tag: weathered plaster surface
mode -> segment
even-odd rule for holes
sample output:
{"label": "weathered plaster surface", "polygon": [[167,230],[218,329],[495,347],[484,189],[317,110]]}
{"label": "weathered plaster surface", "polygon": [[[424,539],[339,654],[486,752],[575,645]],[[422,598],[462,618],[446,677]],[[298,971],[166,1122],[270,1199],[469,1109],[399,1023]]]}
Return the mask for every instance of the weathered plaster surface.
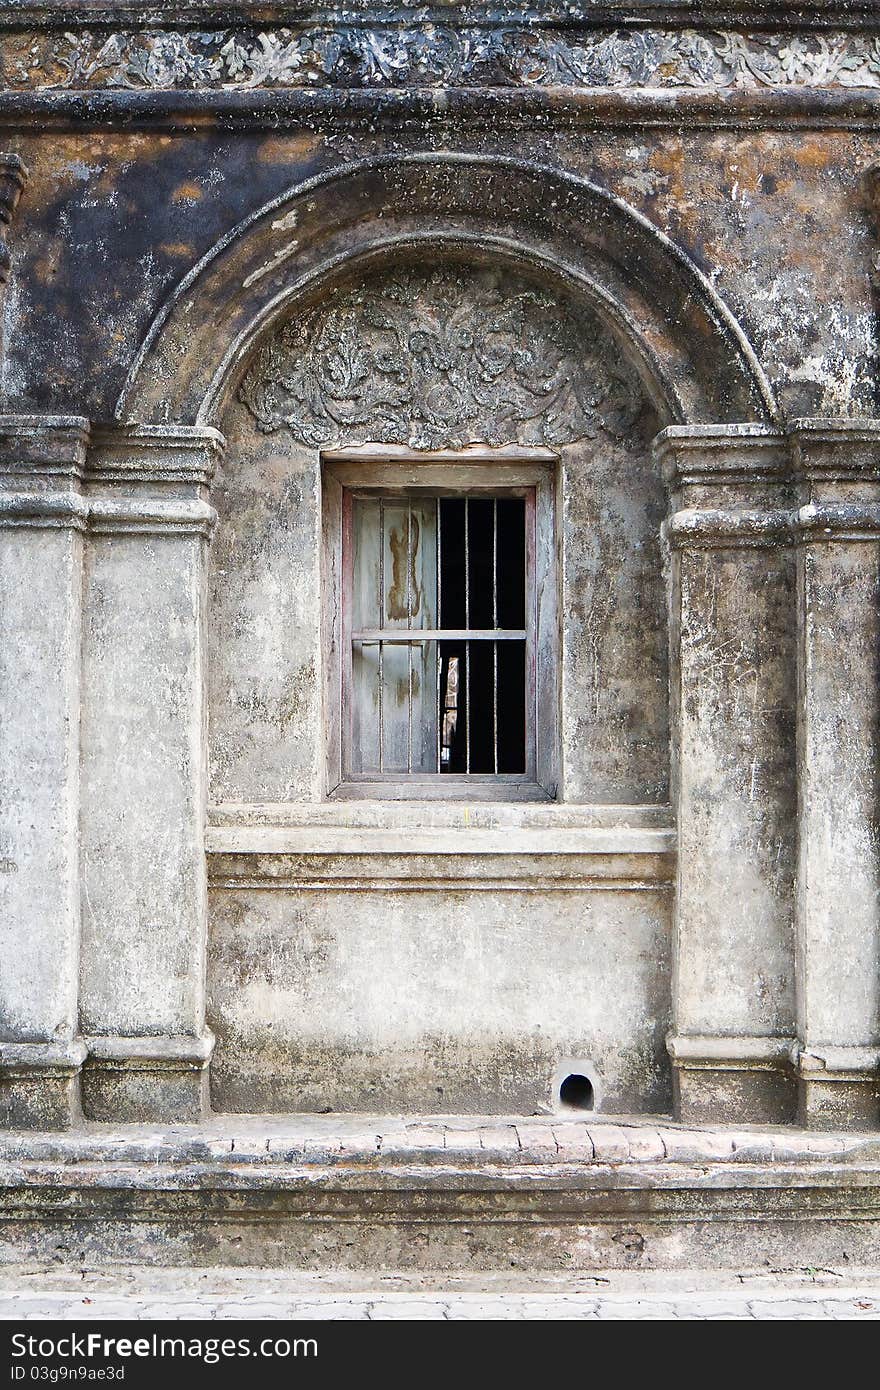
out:
{"label": "weathered plaster surface", "polygon": [[662,894],[639,892],[492,892],[382,891],[381,883],[365,891],[214,891],[208,1014],[219,1041],[212,1069],[215,1105],[222,1110],[359,1110],[397,1106],[417,1111],[446,1109],[531,1112],[555,1105],[550,1083],[560,1057],[590,1060],[603,1109],[622,1112],[666,1109],[669,1093],[663,1041],[668,1021],[668,914]]}
{"label": "weathered plaster surface", "polygon": [[[871,234],[860,174],[875,155],[871,139],[843,131],[791,134],[638,132],[537,137],[525,130],[512,141],[499,134],[461,135],[453,147],[537,158],[585,175],[634,206],[690,253],[741,319],[785,408],[792,414],[873,414],[875,406],[873,304],[869,281]],[[176,138],[97,131],[89,136],[58,136],[51,144],[18,141],[31,170],[27,221],[17,234],[15,296],[10,308],[10,349],[5,386],[10,395],[46,409],[81,409],[100,418],[109,416],[127,369],[151,319],[172,288],[219,236],[274,195],[317,172],[376,151],[376,142],[355,136],[292,135]],[[405,131],[378,146],[383,151],[406,151],[447,143]],[[49,314],[55,324],[52,379],[41,370],[42,326]],[[101,374],[83,371],[92,354],[108,362]]]}

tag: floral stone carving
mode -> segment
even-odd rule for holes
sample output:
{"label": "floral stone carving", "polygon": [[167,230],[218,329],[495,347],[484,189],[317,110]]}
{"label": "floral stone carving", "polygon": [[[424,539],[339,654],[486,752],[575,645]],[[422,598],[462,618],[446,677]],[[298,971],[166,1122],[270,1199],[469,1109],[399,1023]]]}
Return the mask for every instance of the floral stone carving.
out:
{"label": "floral stone carving", "polygon": [[504,270],[462,270],[452,266],[425,271],[410,269],[369,277],[355,287],[341,287],[326,301],[287,320],[261,349],[243,378],[238,394],[264,432],[286,429],[300,442],[312,446],[371,441],[421,448],[460,447],[470,442],[556,446],[603,431],[617,438],[628,432],[644,405],[639,382],[607,332],[593,316]]}
{"label": "floral stone carving", "polygon": [[341,87],[548,86],[583,88],[781,86],[876,88],[880,85],[880,41],[873,33],[748,33],[710,29],[601,29],[569,32],[558,28],[397,23],[390,25],[347,25],[203,30],[185,29],[90,30],[0,35],[0,86],[14,89],[47,88],[147,90]]}

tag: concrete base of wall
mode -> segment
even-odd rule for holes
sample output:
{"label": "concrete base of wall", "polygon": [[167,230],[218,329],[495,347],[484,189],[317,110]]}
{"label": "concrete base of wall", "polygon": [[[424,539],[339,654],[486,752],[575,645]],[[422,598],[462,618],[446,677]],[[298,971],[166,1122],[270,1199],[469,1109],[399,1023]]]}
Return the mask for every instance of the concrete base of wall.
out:
{"label": "concrete base of wall", "polygon": [[746,1130],[690,1129],[665,1122],[581,1120],[560,1118],[304,1116],[273,1119],[238,1117],[170,1129],[89,1126],[66,1134],[7,1133],[0,1136],[0,1263],[75,1258],[94,1264],[262,1265],[308,1269],[658,1269],[868,1263],[875,1258],[880,1232],[880,1139],[875,1135],[830,1135],[771,1126]]}

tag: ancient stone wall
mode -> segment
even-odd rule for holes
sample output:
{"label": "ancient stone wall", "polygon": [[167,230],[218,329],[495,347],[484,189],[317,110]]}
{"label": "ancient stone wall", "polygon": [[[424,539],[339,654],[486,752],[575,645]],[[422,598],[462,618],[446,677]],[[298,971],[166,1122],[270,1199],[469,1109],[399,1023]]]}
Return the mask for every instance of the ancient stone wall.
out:
{"label": "ancient stone wall", "polygon": [[[196,1118],[217,1110],[370,1109],[528,1111],[556,1107],[565,1070],[587,1074],[602,1111],[669,1110],[686,1119],[877,1125],[880,1051],[880,873],[876,757],[878,488],[875,175],[880,105],[880,20],[872,5],[689,4],[351,6],[348,11],[199,0],[176,6],[15,0],[0,13],[0,260],[3,318],[0,437],[0,864],[0,1091],[9,1125],[62,1125],[89,1119]],[[554,516],[544,563],[554,648],[542,726],[553,746],[536,799],[345,800],[335,775],[336,565],[326,468],[333,458],[545,468]]]}

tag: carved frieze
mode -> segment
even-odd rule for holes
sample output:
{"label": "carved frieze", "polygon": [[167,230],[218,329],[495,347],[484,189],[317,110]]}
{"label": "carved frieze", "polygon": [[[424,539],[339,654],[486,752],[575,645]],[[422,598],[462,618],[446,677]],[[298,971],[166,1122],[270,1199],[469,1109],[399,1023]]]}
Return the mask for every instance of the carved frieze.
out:
{"label": "carved frieze", "polygon": [[259,351],[239,387],[239,396],[264,432],[286,429],[300,442],[315,447],[371,441],[421,448],[459,447],[471,442],[553,446],[596,435],[600,430],[615,437],[628,433],[643,404],[639,379],[595,317],[506,271],[464,269],[451,265],[430,270],[404,269],[368,277],[354,287],[340,287],[328,299],[286,321]]}
{"label": "carved frieze", "polygon": [[602,29],[583,31],[533,27],[464,27],[448,24],[369,26],[345,24],[331,27],[196,30],[44,31],[0,35],[0,86],[10,89],[231,89],[341,87],[422,87],[475,86],[587,88],[880,87],[880,39],[869,33],[749,33],[724,30]]}

